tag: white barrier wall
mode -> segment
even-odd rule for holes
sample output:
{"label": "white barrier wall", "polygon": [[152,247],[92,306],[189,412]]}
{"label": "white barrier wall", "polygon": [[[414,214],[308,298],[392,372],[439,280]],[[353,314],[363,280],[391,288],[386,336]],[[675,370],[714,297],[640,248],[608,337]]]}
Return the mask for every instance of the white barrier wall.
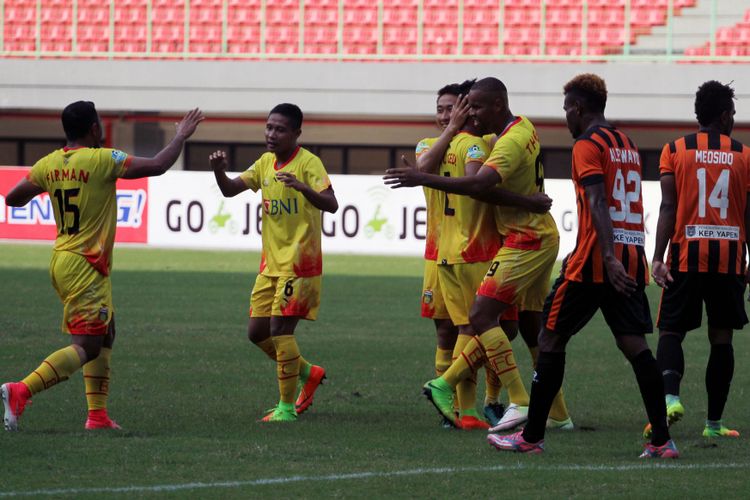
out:
{"label": "white barrier wall", "polygon": [[[249,191],[227,200],[222,196],[211,172],[186,172],[176,171],[134,185],[132,181],[118,183],[118,241],[137,242],[159,247],[261,250],[261,194]],[[398,255],[422,255],[424,247],[426,212],[421,188],[388,189],[379,176],[334,175],[331,180],[339,202],[339,211],[335,214],[323,214],[323,252],[338,253]],[[0,239],[31,240],[54,240],[54,224],[49,197],[43,194],[24,208],[5,207],[4,197],[0,195]],[[546,191],[554,200],[552,214],[557,223],[561,236],[560,259],[574,248],[577,229],[576,203],[572,182],[567,180],[546,180]],[[647,256],[651,257],[660,200],[659,183],[645,181],[642,185],[645,215]],[[4,194],[25,174],[26,169],[0,169],[0,193]],[[139,194],[137,206],[133,202],[133,191]]]}

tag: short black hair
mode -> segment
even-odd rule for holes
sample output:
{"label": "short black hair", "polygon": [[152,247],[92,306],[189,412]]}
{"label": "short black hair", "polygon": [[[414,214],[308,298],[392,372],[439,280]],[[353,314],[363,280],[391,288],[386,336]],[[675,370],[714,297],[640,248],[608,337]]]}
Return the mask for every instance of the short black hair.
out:
{"label": "short black hair", "polygon": [[710,80],[703,83],[697,90],[695,100],[695,112],[697,120],[701,126],[707,126],[715,122],[723,112],[732,110],[735,93],[733,88],[728,83],[726,85],[714,80]]}
{"label": "short black hair", "polygon": [[584,73],[576,76],[564,85],[563,90],[564,94],[573,94],[584,102],[585,107],[589,110],[596,113],[603,113],[605,109],[608,94],[605,82],[602,78],[595,74],[591,73]]}
{"label": "short black hair", "polygon": [[63,128],[68,141],[75,141],[85,136],[90,130],[93,125],[98,122],[99,118],[94,103],[89,101],[77,101],[70,104],[64,108],[61,117]]}
{"label": "short black hair", "polygon": [[456,96],[463,95],[467,95],[468,93],[476,82],[476,77],[475,79],[467,80],[461,83],[455,83],[449,84],[439,89],[437,94],[439,98],[440,97],[447,94]]}
{"label": "short black hair", "polygon": [[280,114],[288,119],[291,127],[295,130],[301,129],[303,118],[303,114],[301,110],[297,105],[289,103],[282,103],[277,105],[270,111],[269,116],[272,114]]}
{"label": "short black hair", "polygon": [[503,93],[507,94],[507,88],[504,83],[500,80],[496,78],[492,77],[486,77],[475,82],[472,89],[475,90],[493,93]]}
{"label": "short black hair", "polygon": [[443,97],[445,94],[457,96],[464,95],[468,94],[472,87],[478,79],[474,78],[470,80],[465,80],[460,83],[450,83],[444,87],[438,90],[438,97]]}
{"label": "short black hair", "polygon": [[459,83],[452,83],[445,86],[438,90],[437,94],[439,98],[440,97],[447,94],[457,96],[461,95],[461,91]]}

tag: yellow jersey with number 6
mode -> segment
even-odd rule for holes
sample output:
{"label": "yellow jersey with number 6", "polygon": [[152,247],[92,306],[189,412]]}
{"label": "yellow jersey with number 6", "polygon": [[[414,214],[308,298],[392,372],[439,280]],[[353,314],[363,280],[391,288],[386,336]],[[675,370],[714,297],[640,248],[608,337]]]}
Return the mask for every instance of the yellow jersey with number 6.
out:
{"label": "yellow jersey with number 6", "polygon": [[278,164],[275,155],[270,152],[265,153],[247,170],[239,176],[252,191],[261,191],[263,207],[262,214],[262,254],[260,270],[261,274],[272,277],[285,276],[311,277],[322,274],[321,229],[321,211],[310,203],[301,192],[287,186],[276,178],[277,172],[288,172],[317,192],[321,192],[331,187],[330,180],[321,160],[309,151],[299,146],[287,163]]}

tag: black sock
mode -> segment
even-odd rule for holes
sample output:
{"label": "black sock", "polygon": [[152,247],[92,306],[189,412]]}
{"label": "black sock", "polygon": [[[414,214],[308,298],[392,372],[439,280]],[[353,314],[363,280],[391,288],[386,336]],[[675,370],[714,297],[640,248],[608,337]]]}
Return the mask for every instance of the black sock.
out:
{"label": "black sock", "polygon": [[540,352],[538,357],[533,379],[532,378],[528,420],[523,432],[524,439],[533,444],[544,438],[546,422],[553,400],[561,388],[565,369],[565,352]]}
{"label": "black sock", "polygon": [[670,438],[667,424],[666,409],[662,378],[657,363],[650,350],[646,349],[630,361],[638,383],[640,391],[652,429],[651,445],[658,446],[665,444]]}
{"label": "black sock", "polygon": [[708,398],[708,412],[707,416],[708,420],[717,421],[721,419],[729,391],[734,369],[734,361],[733,348],[731,344],[719,344],[712,345],[706,371],[705,382]]}
{"label": "black sock", "polygon": [[657,357],[658,367],[662,374],[665,394],[679,395],[680,384],[684,371],[684,357],[681,342],[681,338],[675,335],[661,335],[658,342]]}

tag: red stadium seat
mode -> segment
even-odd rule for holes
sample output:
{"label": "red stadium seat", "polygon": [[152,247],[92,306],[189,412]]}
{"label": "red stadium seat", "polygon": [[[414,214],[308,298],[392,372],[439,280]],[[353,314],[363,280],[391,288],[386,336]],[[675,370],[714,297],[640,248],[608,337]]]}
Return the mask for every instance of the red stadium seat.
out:
{"label": "red stadium seat", "polygon": [[377,8],[346,8],[344,11],[344,27],[349,26],[358,25],[362,26],[369,25],[376,26],[378,21],[378,13]]}
{"label": "red stadium seat", "polygon": [[305,24],[308,25],[336,26],[338,23],[338,11],[336,8],[324,7],[307,7],[306,5],[304,13],[305,17]]}
{"label": "red stadium seat", "polygon": [[345,26],[343,29],[343,39],[345,43],[362,44],[371,44],[377,42],[378,33],[376,28],[370,27],[349,27]]}

